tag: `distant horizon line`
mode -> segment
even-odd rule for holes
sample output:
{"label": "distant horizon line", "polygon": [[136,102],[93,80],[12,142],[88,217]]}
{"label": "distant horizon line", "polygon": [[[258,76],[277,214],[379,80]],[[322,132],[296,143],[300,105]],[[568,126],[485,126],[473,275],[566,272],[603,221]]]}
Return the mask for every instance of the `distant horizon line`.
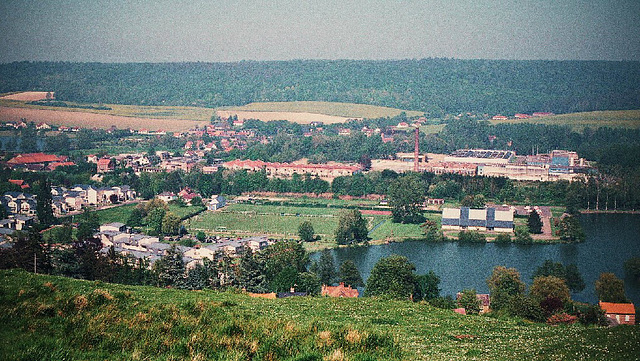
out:
{"label": "distant horizon line", "polygon": [[501,59],[479,58],[433,57],[427,57],[423,58],[399,58],[377,59],[358,59],[342,58],[338,59],[320,58],[304,58],[273,60],[262,60],[248,59],[229,61],[213,61],[191,60],[161,61],[103,61],[89,60],[85,61],[75,60],[26,60],[0,61],[0,65],[5,65],[19,63],[63,63],[86,64],[222,64],[245,63],[273,63],[296,62],[393,62],[435,60],[466,61],[510,62],[601,62],[624,63],[640,63],[640,60],[583,59]]}

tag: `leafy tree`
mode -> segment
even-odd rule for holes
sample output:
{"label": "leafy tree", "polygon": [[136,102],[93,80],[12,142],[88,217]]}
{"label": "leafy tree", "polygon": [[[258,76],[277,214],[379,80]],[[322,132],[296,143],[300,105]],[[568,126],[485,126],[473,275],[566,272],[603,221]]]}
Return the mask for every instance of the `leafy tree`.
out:
{"label": "leafy tree", "polygon": [[[91,236],[84,237],[80,237],[71,245],[74,251],[74,255],[77,261],[77,277],[90,280],[99,280],[108,278],[110,271],[107,266],[104,258],[100,253],[102,245],[100,240]],[[80,227],[77,232],[80,233]]]}
{"label": "leafy tree", "polygon": [[397,255],[393,255],[381,259],[375,264],[367,281],[365,292],[365,296],[387,296],[400,299],[408,299],[414,294],[416,283],[415,267],[406,257]]}
{"label": "leafy tree", "polygon": [[586,236],[579,221],[576,216],[565,216],[559,223],[557,232],[560,237],[560,239],[569,242],[581,242],[585,240]]}
{"label": "leafy tree", "polygon": [[554,276],[540,276],[535,278],[530,289],[530,294],[533,300],[539,304],[543,301],[550,298],[558,298],[563,304],[571,300],[570,297],[570,292],[564,280],[564,279]]}
{"label": "leafy tree", "polygon": [[640,281],[640,257],[632,257],[625,261],[624,265],[624,269],[627,275],[628,276],[637,281]]}
{"label": "leafy tree", "polygon": [[184,281],[185,275],[185,266],[183,258],[183,253],[173,244],[162,257],[153,264],[153,271],[156,277],[157,285],[162,287],[167,286],[181,287]]}
{"label": "leafy tree", "polygon": [[399,223],[420,223],[424,221],[424,217],[421,208],[425,199],[425,190],[423,185],[418,176],[414,174],[402,177],[395,180],[390,184],[388,193],[389,203],[392,208],[392,213],[393,221]]}
{"label": "leafy tree", "polygon": [[325,285],[332,285],[335,281],[337,275],[336,273],[333,255],[329,249],[324,249],[321,253],[319,261],[313,263],[311,267],[311,271],[317,275],[321,283]]}
{"label": "leafy tree", "polygon": [[421,275],[416,276],[416,291],[413,297],[414,301],[423,300],[432,300],[440,297],[440,291],[439,285],[441,280],[435,273],[432,269],[428,273]]}
{"label": "leafy tree", "polygon": [[202,231],[198,231],[196,234],[196,239],[199,241],[197,242],[203,243],[206,239],[206,234]]}
{"label": "leafy tree", "polygon": [[261,293],[267,291],[267,286],[265,276],[265,267],[263,259],[254,254],[251,248],[247,248],[243,253],[238,265],[237,276],[238,285],[250,292]]}
{"label": "leafy tree", "polygon": [[162,235],[163,226],[162,228],[164,218],[167,213],[164,208],[154,208],[149,212],[145,218],[145,222],[149,228],[149,235]]}
{"label": "leafy tree", "polygon": [[301,243],[293,241],[280,241],[270,246],[260,253],[265,259],[265,272],[267,281],[269,284],[274,280],[276,276],[286,268],[293,268],[297,273],[305,272],[309,261],[308,255],[304,249]]}
{"label": "leafy tree", "polygon": [[528,229],[529,227],[529,232],[535,234],[541,234],[542,232],[542,228],[543,224],[541,219],[540,216],[537,211],[533,210],[529,214],[527,221]]}
{"label": "leafy tree", "polygon": [[352,260],[345,260],[340,267],[339,274],[339,278],[340,282],[342,282],[347,286],[355,287],[359,287],[364,286],[363,280],[355,264]]}
{"label": "leafy tree", "polygon": [[441,242],[447,240],[443,232],[438,226],[436,222],[427,219],[420,227],[425,235],[425,240],[431,242]]}
{"label": "leafy tree", "polygon": [[[540,322],[545,320],[545,315],[541,307],[529,297],[522,294],[516,294],[509,298],[507,303],[503,305],[501,309],[505,309],[508,314],[512,316],[525,318],[533,321]],[[492,300],[492,308],[496,310],[495,306]]]}
{"label": "leafy tree", "polygon": [[494,310],[498,310],[505,307],[509,303],[511,298],[518,295],[523,295],[526,287],[525,283],[521,281],[519,272],[514,268],[507,268],[503,266],[497,266],[493,269],[492,274],[486,281],[491,293],[491,305]]}
{"label": "leafy tree", "polygon": [[475,289],[464,289],[458,301],[459,306],[465,309],[466,313],[474,315],[479,313],[481,304],[480,305],[481,301],[477,298],[477,294]]}
{"label": "leafy tree", "polygon": [[355,209],[347,210],[341,212],[336,233],[336,240],[338,244],[350,244],[363,242],[368,240],[368,235],[367,224],[360,211]]}
{"label": "leafy tree", "polygon": [[298,280],[297,291],[305,292],[309,295],[316,295],[320,294],[321,290],[322,284],[320,280],[316,274],[311,272],[304,272],[299,275]]}
{"label": "leafy tree", "polygon": [[478,194],[476,195],[468,195],[463,198],[461,202],[461,206],[464,207],[475,208],[477,209],[484,208],[486,204],[486,200],[483,194]]}
{"label": "leafy tree", "polygon": [[301,222],[298,228],[298,234],[300,238],[302,241],[309,242],[314,241],[314,229],[310,221],[305,221]]}
{"label": "leafy tree", "polygon": [[601,273],[599,279],[595,283],[595,290],[599,300],[603,302],[624,303],[628,302],[625,291],[624,286],[624,281],[616,277],[614,273]]}
{"label": "leafy tree", "polygon": [[178,216],[171,212],[167,212],[164,216],[162,220],[162,233],[168,235],[177,235],[180,225],[181,220]]}
{"label": "leafy tree", "polygon": [[272,292],[287,292],[293,288],[295,289],[297,285],[299,273],[294,267],[288,266],[277,273],[271,281],[269,287]]}

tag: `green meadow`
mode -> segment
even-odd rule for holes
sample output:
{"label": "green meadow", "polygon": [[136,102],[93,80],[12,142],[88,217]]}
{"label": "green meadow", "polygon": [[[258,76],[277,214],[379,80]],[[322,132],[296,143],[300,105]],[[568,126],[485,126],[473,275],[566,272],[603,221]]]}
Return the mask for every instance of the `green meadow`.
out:
{"label": "green meadow", "polygon": [[237,292],[193,291],[137,286],[127,286],[33,274],[20,270],[0,270],[0,359],[8,360],[299,360],[634,360],[640,352],[640,333],[637,326],[621,326],[616,328],[586,327],[579,324],[552,326],[516,319],[486,316],[465,316],[420,303],[367,298],[354,299],[305,297],[270,300],[253,298]]}

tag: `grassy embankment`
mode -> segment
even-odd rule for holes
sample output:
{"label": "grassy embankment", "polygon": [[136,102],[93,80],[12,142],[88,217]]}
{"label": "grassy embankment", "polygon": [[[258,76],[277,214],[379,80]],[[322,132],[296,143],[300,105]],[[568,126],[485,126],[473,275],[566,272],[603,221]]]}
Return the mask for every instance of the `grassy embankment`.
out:
{"label": "grassy embankment", "polygon": [[581,131],[585,128],[597,128],[601,127],[622,128],[636,129],[640,128],[640,110],[621,110],[617,111],[601,111],[585,112],[555,115],[546,117],[523,119],[512,119],[501,121],[490,120],[492,124],[507,123],[513,124],[518,123],[527,123],[553,125],[564,125],[569,126],[576,131]]}
{"label": "grassy embankment", "polygon": [[612,329],[574,325],[555,327],[512,319],[460,315],[424,304],[363,298],[358,299],[296,298],[270,300],[251,298],[246,295],[211,291],[189,291],[109,284],[30,274],[23,271],[0,271],[0,359],[7,360],[237,360],[554,360],[631,360],[637,357],[640,346],[640,333],[637,326],[622,326]]}

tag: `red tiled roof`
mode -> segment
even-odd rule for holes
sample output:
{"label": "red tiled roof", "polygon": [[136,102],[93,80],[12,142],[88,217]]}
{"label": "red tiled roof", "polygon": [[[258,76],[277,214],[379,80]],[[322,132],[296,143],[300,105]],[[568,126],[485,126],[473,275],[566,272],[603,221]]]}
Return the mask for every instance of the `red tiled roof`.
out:
{"label": "red tiled roof", "polygon": [[97,164],[99,165],[108,166],[110,164],[111,160],[112,159],[106,158],[102,158],[100,159],[99,159]]}
{"label": "red tiled roof", "polygon": [[11,165],[22,164],[40,163],[53,162],[63,162],[68,158],[64,156],[58,156],[50,154],[38,153],[31,153],[27,154],[20,154],[6,162]]}
{"label": "red tiled roof", "polygon": [[357,289],[354,289],[349,286],[344,286],[344,283],[340,282],[339,286],[329,286],[323,285],[321,294],[324,296],[335,297],[355,298],[359,296],[359,293]]}
{"label": "red tiled roof", "polygon": [[599,302],[600,307],[608,314],[635,314],[635,308],[633,303],[617,303],[603,302]]}

